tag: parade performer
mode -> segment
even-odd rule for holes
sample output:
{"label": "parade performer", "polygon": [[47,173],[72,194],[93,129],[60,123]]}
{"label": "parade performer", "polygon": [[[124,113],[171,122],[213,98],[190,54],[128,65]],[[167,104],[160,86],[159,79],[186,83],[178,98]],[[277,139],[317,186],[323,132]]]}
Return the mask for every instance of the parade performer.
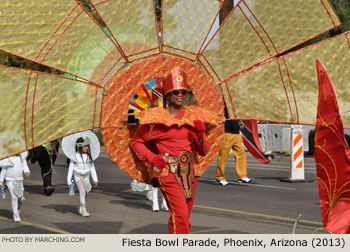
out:
{"label": "parade performer", "polygon": [[5,189],[4,181],[6,181],[6,184],[11,196],[11,202],[13,217],[14,222],[21,222],[20,214],[20,210],[24,197],[23,190],[24,192],[23,181],[23,173],[26,177],[30,177],[30,172],[29,168],[27,164],[26,158],[28,154],[27,152],[23,152],[23,153],[16,155],[10,157],[1,161],[0,166],[2,166],[0,177],[0,187]]}
{"label": "parade performer", "polygon": [[152,190],[151,188],[152,194],[152,211],[154,212],[158,212],[160,209],[165,211],[169,211],[167,205],[166,201],[163,194],[161,197],[162,199],[162,203],[160,208],[159,209],[158,194],[159,188],[157,187],[152,186]]}
{"label": "parade performer", "polygon": [[148,184],[141,182],[140,182],[135,179],[133,179],[130,185],[132,191],[139,192],[146,192],[146,199],[150,201],[152,201],[152,186]]}
{"label": "parade performer", "polygon": [[202,156],[206,155],[210,147],[207,140],[205,123],[212,123],[216,118],[210,112],[198,107],[188,106],[182,106],[186,100],[186,96],[189,91],[185,73],[181,69],[177,68],[170,73],[164,80],[165,100],[167,104],[167,108],[156,107],[141,112],[137,115],[140,125],[137,130],[131,141],[131,147],[139,158],[146,163],[151,164],[148,171],[151,178],[154,178],[152,183],[160,188],[166,200],[170,215],[168,223],[169,233],[190,233],[190,216],[195,197],[199,171],[197,169],[195,161],[198,154]]}
{"label": "parade performer", "polygon": [[225,129],[224,138],[217,160],[217,169],[216,178],[217,184],[224,186],[229,185],[225,178],[225,173],[226,163],[231,149],[232,149],[236,163],[235,166],[236,174],[239,183],[251,183],[251,178],[247,177],[247,166],[245,150],[244,150],[242,137],[239,130],[244,128],[243,122],[236,120],[230,120],[228,114],[226,106],[225,109]]}
{"label": "parade performer", "polygon": [[74,179],[75,183],[78,188],[80,197],[80,204],[78,212],[81,216],[86,217],[90,216],[86,208],[86,198],[91,189],[90,176],[92,177],[93,181],[94,187],[97,187],[98,181],[96,170],[94,164],[94,160],[98,157],[100,149],[100,145],[98,139],[95,134],[90,131],[86,131],[69,136],[63,138],[62,145],[63,150],[65,154],[70,160],[69,169],[68,167],[67,183],[69,187],[73,184],[72,179],[74,175]]}
{"label": "parade performer", "polygon": [[55,162],[57,158],[59,147],[59,142],[60,141],[56,140],[45,144],[41,146],[39,146],[29,151],[29,157],[31,161],[31,163],[35,163],[37,161],[41,169],[41,173],[43,182],[44,192],[45,195],[50,196],[55,190],[55,189],[52,184],[52,177],[53,169]]}
{"label": "parade performer", "polygon": [[169,211],[168,210],[167,204],[163,195],[162,196],[162,201],[161,208],[159,208],[158,195],[159,188],[157,187],[152,186],[152,185],[140,182],[135,179],[134,178],[130,185],[133,192],[134,191],[141,192],[145,192],[146,190],[146,199],[152,201],[152,211],[155,212],[159,212],[160,209],[165,211]]}

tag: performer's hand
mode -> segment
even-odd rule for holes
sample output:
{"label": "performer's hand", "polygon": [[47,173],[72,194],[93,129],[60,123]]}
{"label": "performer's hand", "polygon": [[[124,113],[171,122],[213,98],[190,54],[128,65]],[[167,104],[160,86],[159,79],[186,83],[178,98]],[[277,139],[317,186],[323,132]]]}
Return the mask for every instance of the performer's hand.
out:
{"label": "performer's hand", "polygon": [[94,187],[97,187],[98,186],[98,182],[96,181],[94,181]]}
{"label": "performer's hand", "polygon": [[206,129],[206,128],[203,122],[199,120],[194,120],[193,123],[194,123],[194,127],[196,132],[196,136],[199,138],[203,138],[204,133]]}
{"label": "performer's hand", "polygon": [[163,155],[158,154],[160,155],[157,155],[153,158],[152,163],[155,166],[160,170],[161,170],[165,167],[166,163],[166,162],[162,156]]}
{"label": "performer's hand", "polygon": [[25,177],[30,177],[30,173],[28,172],[26,172],[25,175]]}

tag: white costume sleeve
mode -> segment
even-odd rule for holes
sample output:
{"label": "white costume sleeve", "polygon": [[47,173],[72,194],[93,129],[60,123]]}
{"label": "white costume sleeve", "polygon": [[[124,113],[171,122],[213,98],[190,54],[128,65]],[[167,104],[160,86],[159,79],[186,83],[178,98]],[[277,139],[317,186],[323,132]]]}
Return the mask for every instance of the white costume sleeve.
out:
{"label": "white costume sleeve", "polygon": [[94,182],[98,182],[98,180],[96,171],[93,161],[91,167],[90,173],[91,171],[91,176]]}
{"label": "white costume sleeve", "polygon": [[0,186],[4,181],[6,172],[7,168],[8,167],[2,167],[2,169],[0,175]]}
{"label": "white costume sleeve", "polygon": [[73,174],[74,167],[74,163],[71,159],[69,166],[67,178],[67,184],[70,185],[71,183],[72,178]]}
{"label": "white costume sleeve", "polygon": [[29,166],[28,168],[27,162],[24,158],[23,163],[23,172],[25,173],[29,172],[27,173],[30,173]]}

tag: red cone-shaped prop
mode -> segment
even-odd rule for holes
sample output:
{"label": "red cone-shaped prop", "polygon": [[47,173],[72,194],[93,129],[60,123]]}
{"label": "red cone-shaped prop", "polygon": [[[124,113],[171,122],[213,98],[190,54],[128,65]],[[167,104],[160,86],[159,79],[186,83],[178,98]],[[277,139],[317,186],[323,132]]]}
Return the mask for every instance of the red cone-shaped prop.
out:
{"label": "red cone-shaped prop", "polygon": [[315,158],[317,171],[320,202],[322,217],[325,230],[334,233],[341,234],[350,233],[350,152],[347,144],[345,140],[343,126],[335,91],[331,80],[326,70],[319,60],[316,61],[319,86],[319,95],[315,135]]}

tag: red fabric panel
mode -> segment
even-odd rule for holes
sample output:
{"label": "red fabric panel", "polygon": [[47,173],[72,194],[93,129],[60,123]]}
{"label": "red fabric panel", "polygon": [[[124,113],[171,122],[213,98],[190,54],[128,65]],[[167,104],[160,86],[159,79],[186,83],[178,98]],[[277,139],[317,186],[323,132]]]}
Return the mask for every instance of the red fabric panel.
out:
{"label": "red fabric panel", "polygon": [[241,130],[244,145],[253,156],[262,163],[266,164],[270,163],[270,159],[266,156],[264,154],[259,142],[259,136],[258,132],[257,121],[255,120],[242,120],[245,125],[245,128]]}
{"label": "red fabric panel", "polygon": [[328,232],[341,234],[350,233],[350,152],[345,140],[343,126],[335,91],[331,80],[321,62],[318,59],[316,62],[319,86],[319,96],[315,135],[315,149],[314,156],[317,170],[320,204],[324,227]]}

